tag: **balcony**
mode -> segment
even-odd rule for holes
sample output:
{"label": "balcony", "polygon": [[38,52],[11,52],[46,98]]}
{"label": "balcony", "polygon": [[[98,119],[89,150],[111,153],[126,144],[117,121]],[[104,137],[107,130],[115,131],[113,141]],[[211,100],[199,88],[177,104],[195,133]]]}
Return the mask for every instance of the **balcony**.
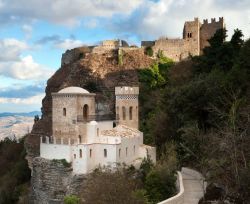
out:
{"label": "balcony", "polygon": [[82,116],[84,115],[77,115],[77,119],[72,121],[74,122],[73,123],[77,122],[86,123],[92,121],[115,121],[119,119],[118,116],[119,115],[111,114],[107,114],[103,115],[90,115],[87,117]]}

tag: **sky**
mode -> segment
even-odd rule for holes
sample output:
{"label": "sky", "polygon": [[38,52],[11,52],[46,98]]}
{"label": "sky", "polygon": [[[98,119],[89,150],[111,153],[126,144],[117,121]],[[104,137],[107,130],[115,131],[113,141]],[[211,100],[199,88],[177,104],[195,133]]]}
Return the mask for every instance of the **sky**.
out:
{"label": "sky", "polygon": [[178,38],[181,38],[184,21],[191,20],[198,16],[200,20],[215,18],[224,17],[229,38],[236,28],[242,29],[245,39],[250,38],[250,0],[133,0],[18,0],[0,0],[0,112],[27,112],[40,110],[42,99],[45,95],[46,82],[60,66],[61,58],[62,54],[68,49],[85,45],[95,45],[106,39],[124,39],[130,44],[135,44],[139,46],[141,40],[155,40],[162,36]]}

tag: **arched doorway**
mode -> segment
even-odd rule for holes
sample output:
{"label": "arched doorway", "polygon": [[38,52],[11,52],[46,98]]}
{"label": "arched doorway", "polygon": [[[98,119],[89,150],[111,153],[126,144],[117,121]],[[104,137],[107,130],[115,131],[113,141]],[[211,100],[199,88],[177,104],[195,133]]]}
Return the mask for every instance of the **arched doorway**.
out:
{"label": "arched doorway", "polygon": [[87,104],[85,104],[83,108],[83,119],[86,121],[88,119],[89,113],[89,108]]}

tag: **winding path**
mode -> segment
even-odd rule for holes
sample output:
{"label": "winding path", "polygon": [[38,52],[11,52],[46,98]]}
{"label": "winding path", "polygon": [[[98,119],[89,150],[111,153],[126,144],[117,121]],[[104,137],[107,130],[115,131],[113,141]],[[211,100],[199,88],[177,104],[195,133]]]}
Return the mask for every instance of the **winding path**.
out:
{"label": "winding path", "polygon": [[202,198],[204,193],[203,188],[206,184],[203,184],[203,179],[202,175],[198,172],[194,170],[188,168],[184,168],[184,166],[181,171],[182,176],[183,180],[184,192],[184,204],[198,204],[199,200]]}

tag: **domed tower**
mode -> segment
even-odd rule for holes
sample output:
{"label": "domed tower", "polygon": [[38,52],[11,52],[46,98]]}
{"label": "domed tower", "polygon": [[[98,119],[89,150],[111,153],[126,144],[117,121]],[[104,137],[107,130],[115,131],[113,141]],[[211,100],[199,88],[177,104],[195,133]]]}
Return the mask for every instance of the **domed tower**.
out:
{"label": "domed tower", "polygon": [[118,123],[118,124],[123,125],[137,129],[138,129],[139,126],[138,121],[138,103],[139,87],[130,87],[125,86],[121,87],[115,87],[116,103],[116,112]]}
{"label": "domed tower", "polygon": [[63,89],[56,93],[52,93],[52,124],[53,136],[56,140],[60,138],[66,140],[70,139],[76,141],[80,143],[85,142],[86,138],[87,131],[86,124],[94,119],[95,113],[95,94],[91,93],[84,89],[79,87],[68,87]]}

